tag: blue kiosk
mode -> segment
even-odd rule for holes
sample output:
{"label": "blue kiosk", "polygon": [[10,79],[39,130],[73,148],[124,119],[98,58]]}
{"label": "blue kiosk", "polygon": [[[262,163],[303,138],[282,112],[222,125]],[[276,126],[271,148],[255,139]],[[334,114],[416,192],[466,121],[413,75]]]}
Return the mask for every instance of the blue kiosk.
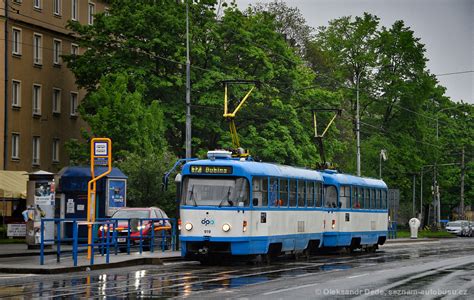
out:
{"label": "blue kiosk", "polygon": [[[87,219],[87,200],[88,182],[92,179],[90,171],[90,167],[74,166],[76,167],[65,167],[58,173],[59,181],[56,192],[58,198],[60,196],[59,214],[61,218],[70,219]],[[109,217],[118,209],[126,206],[127,176],[118,168],[113,168],[111,173],[97,182],[96,218],[100,218]],[[72,237],[72,224],[67,222],[61,230],[61,237]],[[86,226],[81,226],[79,233],[79,237],[87,237],[87,230]],[[98,175],[103,173],[108,169],[105,167],[96,167],[95,173]]]}

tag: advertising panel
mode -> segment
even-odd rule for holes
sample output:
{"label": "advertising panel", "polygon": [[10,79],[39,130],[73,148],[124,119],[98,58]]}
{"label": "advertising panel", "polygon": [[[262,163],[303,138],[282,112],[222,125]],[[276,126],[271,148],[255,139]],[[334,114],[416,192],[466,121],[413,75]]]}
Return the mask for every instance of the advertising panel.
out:
{"label": "advertising panel", "polygon": [[126,179],[107,179],[107,216],[111,216],[115,211],[122,207],[126,207]]}

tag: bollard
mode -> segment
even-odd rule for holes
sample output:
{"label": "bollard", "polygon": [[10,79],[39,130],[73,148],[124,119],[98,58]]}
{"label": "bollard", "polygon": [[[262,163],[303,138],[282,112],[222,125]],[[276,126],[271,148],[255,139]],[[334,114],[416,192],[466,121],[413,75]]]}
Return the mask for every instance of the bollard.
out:
{"label": "bollard", "polygon": [[411,236],[412,239],[417,239],[418,237],[418,230],[420,226],[420,222],[417,218],[413,218],[409,220],[409,224],[410,228]]}

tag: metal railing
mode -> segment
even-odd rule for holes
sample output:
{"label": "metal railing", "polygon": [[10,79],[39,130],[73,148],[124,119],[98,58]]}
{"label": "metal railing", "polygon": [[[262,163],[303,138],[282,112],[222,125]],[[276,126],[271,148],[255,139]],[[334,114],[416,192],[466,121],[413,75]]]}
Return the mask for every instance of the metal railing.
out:
{"label": "metal railing", "polygon": [[[40,265],[44,265],[44,254],[45,243],[49,243],[56,244],[56,261],[60,262],[63,254],[60,247],[66,243],[72,243],[72,257],[74,266],[77,266],[80,253],[85,252],[90,245],[92,252],[90,259],[90,265],[94,265],[95,247],[102,257],[105,255],[106,264],[110,262],[110,255],[111,247],[113,247],[113,252],[116,256],[121,249],[126,249],[127,255],[130,255],[132,247],[138,246],[138,251],[141,255],[146,247],[152,254],[155,250],[155,246],[159,246],[163,253],[165,250],[177,250],[176,236],[177,232],[177,224],[176,219],[170,218],[153,218],[131,219],[121,218],[119,219],[101,218],[96,221],[91,223],[87,222],[83,219],[50,218],[41,220],[40,235]],[[87,226],[93,224],[93,237],[90,244],[87,242],[87,238],[82,238],[78,235],[80,226]],[[52,239],[45,239],[45,223],[53,222],[56,227],[56,237]],[[61,238],[61,225],[66,223],[72,223],[72,237],[66,238]],[[159,239],[159,244],[156,245],[156,239]],[[126,222],[126,227],[120,223]],[[133,227],[138,224],[136,231]],[[126,236],[122,235],[126,231]]]}

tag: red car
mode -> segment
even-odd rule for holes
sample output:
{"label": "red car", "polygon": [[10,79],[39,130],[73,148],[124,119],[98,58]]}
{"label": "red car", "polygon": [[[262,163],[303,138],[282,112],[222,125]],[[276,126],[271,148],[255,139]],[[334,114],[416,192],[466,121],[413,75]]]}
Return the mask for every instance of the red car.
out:
{"label": "red car", "polygon": [[[169,248],[171,241],[171,224],[165,212],[159,208],[155,207],[150,207],[148,208],[122,208],[118,210],[112,215],[111,219],[119,219],[115,229],[117,232],[117,242],[121,245],[127,245],[127,237],[130,236],[130,244],[138,245],[140,242],[140,231],[141,229],[142,244],[146,249],[150,244],[152,226],[152,221],[154,224],[154,247],[159,248],[161,247],[164,235],[166,248]],[[99,227],[98,237],[101,238],[108,228],[107,224]],[[140,224],[140,219],[166,219],[156,221],[144,220]],[[129,235],[128,220],[129,218],[131,230]],[[110,232],[113,228],[109,228]],[[109,235],[112,236],[112,231]]]}

